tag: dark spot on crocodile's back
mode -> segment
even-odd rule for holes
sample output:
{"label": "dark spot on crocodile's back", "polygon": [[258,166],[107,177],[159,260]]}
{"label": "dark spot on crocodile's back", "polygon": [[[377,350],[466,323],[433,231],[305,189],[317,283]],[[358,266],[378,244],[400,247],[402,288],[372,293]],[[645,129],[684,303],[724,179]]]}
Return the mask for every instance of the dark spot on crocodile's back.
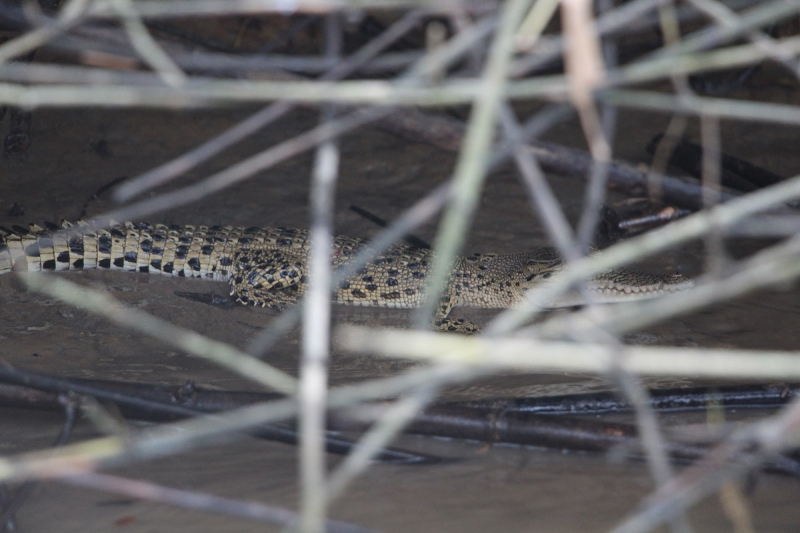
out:
{"label": "dark spot on crocodile's back", "polygon": [[98,266],[102,268],[110,268],[111,263],[109,258],[104,258],[106,259],[102,259],[98,262]]}
{"label": "dark spot on crocodile's back", "polygon": [[227,257],[221,257],[219,260],[219,264],[226,267],[231,265],[233,263],[232,262],[231,258],[226,256]]}
{"label": "dark spot on crocodile's back", "polygon": [[68,243],[70,250],[74,254],[79,255],[83,255],[84,251],[83,241],[79,238],[71,238]]}
{"label": "dark spot on crocodile's back", "polygon": [[82,269],[84,266],[84,261],[82,258],[77,260],[72,263],[72,266],[77,269]]}
{"label": "dark spot on crocodile's back", "polygon": [[56,266],[55,260],[47,260],[42,263],[42,268],[46,270],[54,270]]}
{"label": "dark spot on crocodile's back", "polygon": [[[138,256],[138,252],[134,251],[129,251],[124,253],[124,261],[127,262],[132,263],[136,263],[137,261]],[[116,264],[116,259],[115,262]]]}
{"label": "dark spot on crocodile's back", "polygon": [[366,298],[366,294],[362,291],[359,289],[353,289],[351,292],[354,297],[359,298]]}
{"label": "dark spot on crocodile's back", "polygon": [[187,263],[193,271],[200,271],[201,267],[200,266],[199,258],[195,257],[194,257],[190,259]]}
{"label": "dark spot on crocodile's back", "polygon": [[401,296],[399,292],[397,291],[391,291],[393,292],[385,293],[381,293],[380,296],[384,299],[388,300],[399,299]]}
{"label": "dark spot on crocodile's back", "polygon": [[97,241],[98,247],[98,251],[103,254],[110,254],[111,251],[112,241],[111,237],[108,235],[101,235]]}
{"label": "dark spot on crocodile's back", "polygon": [[56,258],[57,262],[62,263],[69,263],[70,257],[70,253],[66,251],[62,251],[64,252],[60,252]]}
{"label": "dark spot on crocodile's back", "polygon": [[113,260],[113,265],[117,267],[123,267],[124,265],[124,258],[122,257],[118,257]]}

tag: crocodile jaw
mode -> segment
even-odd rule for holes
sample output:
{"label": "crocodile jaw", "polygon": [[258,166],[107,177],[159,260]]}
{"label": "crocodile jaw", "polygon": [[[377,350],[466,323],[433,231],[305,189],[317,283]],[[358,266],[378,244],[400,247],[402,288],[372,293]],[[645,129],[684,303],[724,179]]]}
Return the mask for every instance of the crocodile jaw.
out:
{"label": "crocodile jaw", "polygon": [[[678,274],[666,276],[650,275],[629,271],[619,270],[603,274],[583,284],[591,295],[592,303],[619,303],[656,298],[670,294],[684,291],[694,287],[694,281]],[[578,290],[572,290],[548,303],[548,307],[556,308],[585,305],[590,302]]]}

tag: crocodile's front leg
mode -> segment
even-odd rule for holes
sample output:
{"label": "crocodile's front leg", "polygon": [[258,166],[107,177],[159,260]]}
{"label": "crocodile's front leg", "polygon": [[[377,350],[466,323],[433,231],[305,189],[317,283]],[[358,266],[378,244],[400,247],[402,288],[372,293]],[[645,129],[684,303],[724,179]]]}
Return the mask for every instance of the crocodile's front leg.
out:
{"label": "crocodile's front leg", "polygon": [[478,326],[466,320],[449,318],[448,316],[453,307],[458,304],[458,296],[451,285],[440,298],[434,318],[433,324],[435,328],[441,331],[468,334],[473,334],[479,331]]}
{"label": "crocodile's front leg", "polygon": [[272,308],[281,310],[296,303],[306,281],[304,266],[304,258],[289,251],[261,251],[243,250],[234,256],[234,273],[229,281],[231,293],[240,303]]}

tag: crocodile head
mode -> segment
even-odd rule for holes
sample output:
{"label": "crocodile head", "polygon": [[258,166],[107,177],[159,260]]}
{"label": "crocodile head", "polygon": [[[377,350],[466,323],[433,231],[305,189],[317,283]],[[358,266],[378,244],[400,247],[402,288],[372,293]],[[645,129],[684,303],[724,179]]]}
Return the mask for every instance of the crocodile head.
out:
{"label": "crocodile head", "polygon": [[[562,270],[563,264],[557,253],[551,248],[543,248],[533,253],[501,255],[493,254],[477,254],[463,258],[455,268],[454,283],[458,298],[458,305],[493,308],[505,308],[519,303],[529,290],[544,287]],[[603,303],[619,302],[650,298],[687,289],[693,286],[693,282],[680,274],[658,275],[624,269],[614,269],[598,275],[584,284],[592,296],[591,301]],[[589,300],[582,291],[568,291],[554,301],[548,303],[547,307],[567,307],[587,304]]]}
{"label": "crocodile head", "polygon": [[[585,290],[589,292],[594,302],[605,303],[622,302],[652,298],[688,289],[694,286],[694,281],[680,274],[654,274],[620,268],[601,273],[584,283]],[[526,261],[524,282],[519,285],[523,291],[544,286],[562,267],[561,261],[556,259],[544,260],[540,251],[536,257]],[[590,298],[577,289],[562,295],[556,300],[549,303],[549,307],[567,307],[587,304]]]}

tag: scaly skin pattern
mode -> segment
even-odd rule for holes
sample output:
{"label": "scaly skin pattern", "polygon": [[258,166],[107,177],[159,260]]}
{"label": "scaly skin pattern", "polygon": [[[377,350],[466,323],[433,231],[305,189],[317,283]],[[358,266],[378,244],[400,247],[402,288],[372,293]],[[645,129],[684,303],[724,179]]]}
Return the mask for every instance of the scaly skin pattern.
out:
{"label": "scaly skin pattern", "polygon": [[[63,222],[61,227],[54,225],[5,228],[0,225],[0,274],[12,271],[72,270],[101,268],[166,274],[229,282],[231,294],[241,303],[281,309],[295,303],[308,287],[307,265],[309,246],[309,231],[289,228],[174,226],[125,223],[107,229],[93,229],[84,223]],[[436,311],[435,324],[439,329],[471,333],[477,329],[468,322],[447,318],[453,306],[507,308],[519,302],[528,289],[542,284],[561,268],[562,262],[550,248],[542,248],[536,252],[504,255],[480,254],[457,258],[452,268],[449,283]],[[418,308],[425,298],[426,278],[434,259],[430,250],[396,244],[337,287],[334,301],[340,304],[403,308]],[[679,274],[663,276],[618,269],[599,275],[586,284],[596,301],[607,302],[647,298],[692,287],[692,282]],[[332,267],[347,264],[368,241],[340,236],[333,240]],[[586,302],[582,295],[570,294],[553,303],[553,307],[579,305]]]}

